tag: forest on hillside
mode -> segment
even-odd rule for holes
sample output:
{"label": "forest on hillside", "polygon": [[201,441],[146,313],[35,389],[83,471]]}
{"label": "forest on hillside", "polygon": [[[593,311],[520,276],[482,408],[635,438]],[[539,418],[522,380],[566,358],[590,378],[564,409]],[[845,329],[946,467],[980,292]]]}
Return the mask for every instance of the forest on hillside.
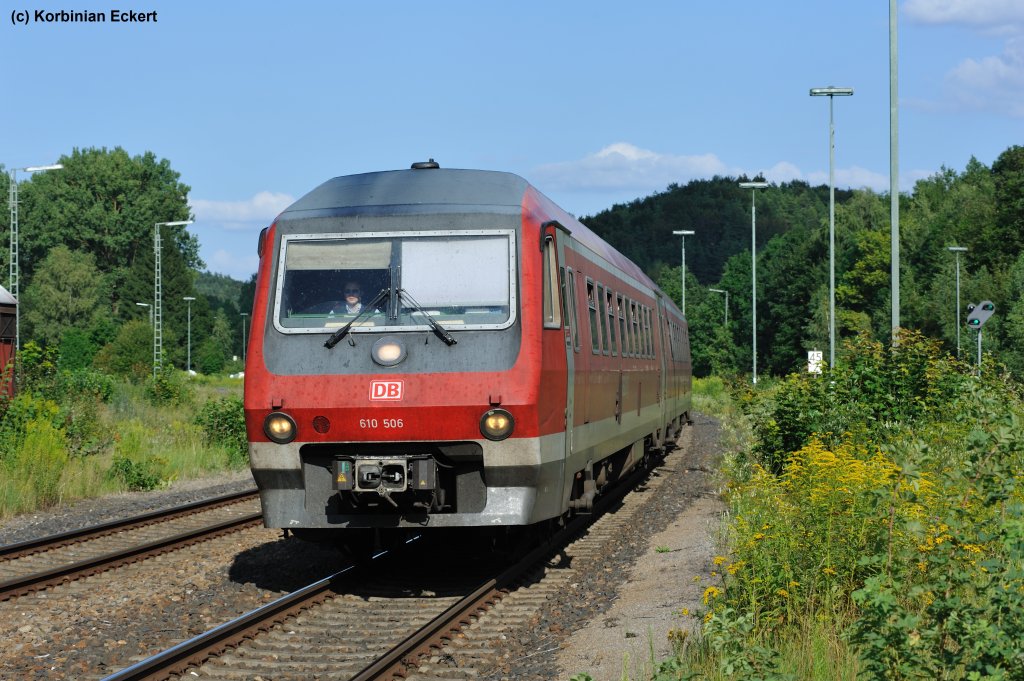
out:
{"label": "forest on hillside", "polygon": [[[997,310],[983,328],[983,350],[1019,377],[1024,375],[1024,146],[1010,146],[990,167],[972,158],[961,172],[947,167],[900,195],[900,325],[941,340],[948,353],[957,353],[956,255],[948,246],[967,247],[960,255],[960,351],[965,360],[977,356],[977,334],[965,326],[968,303],[991,300]],[[663,192],[606,210],[581,220],[641,266],[678,304],[680,300],[680,239],[672,230],[694,230],[686,244],[686,305],[696,375],[750,373],[752,364],[751,190],[737,186],[745,178],[717,177],[669,187]],[[828,269],[829,187],[789,181],[758,190],[756,198],[757,372],[781,375],[805,369],[808,350],[822,350],[828,360],[829,284]],[[891,338],[890,206],[888,195],[863,189],[836,191],[835,254],[837,362],[841,362],[843,341],[865,334],[879,341]]]}
{"label": "forest on hillside", "polygon": [[[18,183],[22,338],[59,351],[70,363],[124,373],[132,367],[145,373],[151,362],[147,307],[153,300],[153,232],[155,223],[189,219],[188,188],[168,161],[149,153],[132,157],[122,149],[89,148],[62,157],[63,170],[35,174]],[[900,196],[901,325],[942,340],[947,351],[957,353],[956,259],[948,246],[967,247],[961,255],[961,354],[969,359],[976,350],[976,334],[963,326],[968,302],[993,301],[997,310],[984,328],[984,350],[1020,377],[1024,365],[1024,146],[1011,146],[989,167],[972,158],[962,171],[944,168]],[[686,245],[687,311],[696,374],[749,374],[752,362],[751,295],[751,191],[737,186],[744,178],[716,177],[677,186],[582,219],[588,226],[645,269],[674,300],[680,301],[680,242],[672,230],[694,230]],[[759,373],[786,374],[804,368],[808,350],[828,350],[828,187],[788,181],[756,192],[757,341]],[[255,284],[203,272],[197,240],[181,226],[162,227],[163,344],[166,360],[178,367],[186,366],[187,297],[191,297],[193,365],[205,373],[221,372],[241,350],[243,314],[250,311]],[[836,195],[836,291],[837,345],[862,333],[881,341],[890,337],[890,213],[888,196],[867,190],[837,190]],[[9,212],[0,212],[0,237],[9,240]],[[0,271],[8,271],[8,250],[0,248]],[[0,172],[0,192],[8,193],[10,176]]]}

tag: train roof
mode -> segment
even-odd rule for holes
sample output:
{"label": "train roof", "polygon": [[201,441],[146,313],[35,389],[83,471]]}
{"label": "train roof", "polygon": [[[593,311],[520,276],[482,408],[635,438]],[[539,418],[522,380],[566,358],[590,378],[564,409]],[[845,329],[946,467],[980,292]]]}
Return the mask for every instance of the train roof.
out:
{"label": "train roof", "polygon": [[282,213],[281,217],[291,217],[292,213],[346,208],[415,205],[443,206],[447,205],[505,207],[519,210],[528,184],[523,178],[510,173],[489,171],[434,168],[430,169],[385,171],[336,177],[323,183],[299,199]]}
{"label": "train roof", "polygon": [[0,304],[7,305],[16,305],[17,302],[13,295],[5,288],[0,284]]}
{"label": "train roof", "polygon": [[[521,177],[512,173],[498,171],[439,168],[432,162],[413,169],[374,172],[335,177],[313,189],[283,211],[278,219],[287,219],[372,208],[376,211],[388,207],[428,207],[432,210],[443,211],[446,206],[472,207],[484,211],[517,213],[522,210],[528,194],[535,193],[547,211],[556,214],[560,223],[570,231],[574,239],[616,267],[655,290],[660,290],[642,269]],[[673,308],[674,302],[666,297],[666,302]]]}

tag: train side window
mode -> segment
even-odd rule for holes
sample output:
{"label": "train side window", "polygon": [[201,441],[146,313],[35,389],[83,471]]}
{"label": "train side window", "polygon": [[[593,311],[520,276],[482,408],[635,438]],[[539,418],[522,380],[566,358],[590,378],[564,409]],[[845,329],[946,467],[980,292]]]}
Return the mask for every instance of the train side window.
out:
{"label": "train side window", "polygon": [[580,349],[579,331],[578,328],[579,323],[577,314],[575,274],[571,267],[568,271],[568,289],[567,294],[568,306],[567,316],[569,317],[574,351],[579,353]]}
{"label": "train side window", "polygon": [[593,354],[600,354],[599,328],[597,316],[597,305],[594,284],[588,277],[586,281],[589,313],[589,326],[592,343]]}
{"label": "train side window", "polygon": [[616,307],[619,324],[619,339],[621,347],[622,356],[627,358],[630,354],[626,329],[624,309],[624,300],[622,294],[616,294]]}
{"label": "train side window", "polygon": [[610,349],[607,324],[607,318],[605,298],[603,285],[598,282],[597,289],[597,296],[600,307],[599,313],[600,319],[602,346],[602,354],[609,354]]}
{"label": "train side window", "polygon": [[637,305],[635,301],[630,301],[629,313],[630,317],[629,322],[631,330],[632,347],[634,356],[638,357],[642,356],[639,339],[640,339],[638,321]]}
{"label": "train side window", "polygon": [[562,325],[561,316],[561,309],[559,305],[558,290],[556,283],[558,276],[557,260],[555,252],[555,246],[553,238],[547,237],[544,243],[543,302],[543,328],[548,329],[560,329]]}
{"label": "train side window", "polygon": [[611,289],[606,289],[606,298],[609,332],[610,348],[612,356],[617,356],[616,327],[616,316],[614,302],[614,295]]}
{"label": "train side window", "polygon": [[640,322],[642,342],[642,351],[645,358],[650,358],[650,337],[647,312],[647,306],[640,306]]}
{"label": "train side window", "polygon": [[645,307],[644,311],[645,333],[645,337],[647,345],[647,354],[649,358],[654,358],[654,342],[653,331],[651,323],[651,310],[649,307]]}

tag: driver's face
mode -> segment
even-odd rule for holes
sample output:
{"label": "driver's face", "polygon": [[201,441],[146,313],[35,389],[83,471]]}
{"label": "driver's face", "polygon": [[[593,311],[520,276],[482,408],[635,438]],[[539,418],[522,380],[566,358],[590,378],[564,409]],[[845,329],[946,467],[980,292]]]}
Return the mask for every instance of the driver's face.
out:
{"label": "driver's face", "polygon": [[349,286],[344,289],[344,295],[347,302],[351,303],[358,302],[361,296],[361,290],[357,287]]}

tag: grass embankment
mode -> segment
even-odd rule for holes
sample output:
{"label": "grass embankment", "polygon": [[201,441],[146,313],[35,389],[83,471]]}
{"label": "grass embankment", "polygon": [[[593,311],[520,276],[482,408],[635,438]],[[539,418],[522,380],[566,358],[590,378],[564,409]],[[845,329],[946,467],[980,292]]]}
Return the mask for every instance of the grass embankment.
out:
{"label": "grass embankment", "polygon": [[214,378],[185,378],[183,374],[167,374],[142,386],[89,370],[70,372],[51,371],[30,373],[14,400],[0,402],[0,519],[66,502],[122,491],[156,489],[177,480],[199,477],[212,472],[243,468],[246,463],[244,424],[241,407],[242,379]]}
{"label": "grass embankment", "polygon": [[841,365],[823,377],[796,376],[727,391],[721,381],[702,381],[695,384],[695,409],[724,418],[729,451],[722,468],[729,512],[724,530],[729,548],[715,562],[724,582],[705,591],[706,610],[684,616],[697,618],[699,637],[677,636],[678,655],[662,663],[654,679],[1024,679],[1024,409],[1019,385],[990,371],[979,380],[968,367],[940,354],[936,343],[908,333],[891,349],[863,339],[846,349]]}

